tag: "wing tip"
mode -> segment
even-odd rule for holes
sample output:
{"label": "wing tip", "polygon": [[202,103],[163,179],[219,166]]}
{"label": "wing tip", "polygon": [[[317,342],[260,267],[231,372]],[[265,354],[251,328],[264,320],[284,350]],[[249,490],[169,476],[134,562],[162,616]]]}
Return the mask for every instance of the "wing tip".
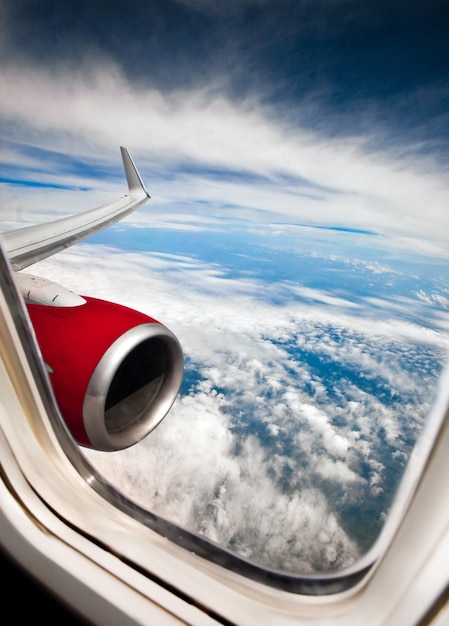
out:
{"label": "wing tip", "polygon": [[121,153],[130,195],[132,196],[144,194],[149,198],[151,197],[146,188],[127,148],[123,146],[120,146]]}

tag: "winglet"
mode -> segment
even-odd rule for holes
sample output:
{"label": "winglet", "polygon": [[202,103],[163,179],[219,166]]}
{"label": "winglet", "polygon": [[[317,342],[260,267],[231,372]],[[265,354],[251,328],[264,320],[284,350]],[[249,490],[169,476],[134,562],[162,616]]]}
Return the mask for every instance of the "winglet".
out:
{"label": "winglet", "polygon": [[129,188],[129,192],[131,196],[138,196],[144,193],[149,199],[150,196],[144,185],[139,173],[127,149],[123,147],[120,147],[121,152],[125,171]]}

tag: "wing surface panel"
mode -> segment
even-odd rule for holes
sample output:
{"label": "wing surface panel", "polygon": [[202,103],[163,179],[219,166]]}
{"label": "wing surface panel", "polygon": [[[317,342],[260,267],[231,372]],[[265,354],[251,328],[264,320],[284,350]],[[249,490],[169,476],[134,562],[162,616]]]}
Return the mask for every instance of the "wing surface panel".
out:
{"label": "wing surface panel", "polygon": [[149,195],[142,181],[129,153],[125,148],[121,148],[123,161],[129,189],[129,194],[120,199],[106,205],[75,215],[67,217],[45,224],[41,224],[7,232],[2,235],[3,243],[14,270],[21,270],[70,246],[104,229],[125,217],[149,199]]}

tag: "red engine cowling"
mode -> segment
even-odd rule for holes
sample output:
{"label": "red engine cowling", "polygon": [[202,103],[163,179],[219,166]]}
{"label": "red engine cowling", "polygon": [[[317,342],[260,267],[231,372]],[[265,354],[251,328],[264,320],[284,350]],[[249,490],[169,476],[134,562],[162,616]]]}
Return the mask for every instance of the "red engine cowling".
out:
{"label": "red engine cowling", "polygon": [[84,296],[85,305],[60,307],[37,304],[26,304],[43,357],[49,371],[50,381],[62,416],[73,436],[79,444],[99,450],[110,451],[124,449],[138,442],[159,424],[171,407],[178,393],[183,374],[183,354],[178,340],[166,327],[144,314],[116,304]]}

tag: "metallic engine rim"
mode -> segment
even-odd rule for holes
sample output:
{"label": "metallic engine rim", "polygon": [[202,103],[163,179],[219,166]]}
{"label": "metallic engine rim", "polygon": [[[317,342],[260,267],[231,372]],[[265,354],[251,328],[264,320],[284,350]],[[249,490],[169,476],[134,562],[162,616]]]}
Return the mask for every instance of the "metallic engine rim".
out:
{"label": "metallic engine rim", "polygon": [[[175,335],[160,323],[148,323],[136,326],[130,329],[116,340],[108,349],[99,362],[90,379],[83,404],[83,422],[86,433],[93,447],[100,450],[109,451],[117,450],[132,446],[139,441],[158,425],[170,409],[175,399],[182,381],[183,371],[183,360],[182,349]],[[133,423],[131,428],[115,433],[107,432],[105,421],[105,406],[107,394],[118,367],[132,350],[143,341],[156,338],[162,340],[167,351],[169,366],[161,392],[149,411],[140,419]]]}

